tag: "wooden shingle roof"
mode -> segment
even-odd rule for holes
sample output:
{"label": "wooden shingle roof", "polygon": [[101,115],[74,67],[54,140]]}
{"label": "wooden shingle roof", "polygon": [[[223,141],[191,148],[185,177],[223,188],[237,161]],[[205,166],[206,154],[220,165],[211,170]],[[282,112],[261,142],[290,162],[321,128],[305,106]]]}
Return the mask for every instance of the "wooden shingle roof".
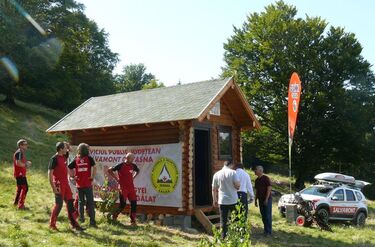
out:
{"label": "wooden shingle roof", "polygon": [[[232,77],[223,79],[198,82],[168,87],[137,91],[90,98],[51,127],[46,131],[51,133],[56,132],[68,131],[131,125],[197,119],[201,118],[203,114],[207,113],[214,102],[229,87],[234,84]],[[247,105],[253,116],[253,120],[257,122],[249,106]]]}

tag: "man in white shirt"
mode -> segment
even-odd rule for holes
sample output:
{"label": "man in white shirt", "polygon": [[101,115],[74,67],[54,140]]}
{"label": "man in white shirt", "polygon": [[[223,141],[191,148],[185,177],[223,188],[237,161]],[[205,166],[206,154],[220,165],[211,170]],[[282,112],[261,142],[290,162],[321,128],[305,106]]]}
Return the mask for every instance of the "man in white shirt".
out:
{"label": "man in white shirt", "polygon": [[240,187],[240,182],[238,177],[235,171],[231,169],[232,161],[226,161],[222,169],[214,174],[213,178],[212,187],[213,207],[219,207],[220,211],[220,220],[222,231],[222,238],[225,239],[227,232],[227,222],[229,213],[233,210],[235,210],[235,206],[237,203],[238,198],[237,191]]}
{"label": "man in white shirt", "polygon": [[248,212],[248,203],[252,203],[254,199],[254,194],[250,176],[247,172],[243,169],[244,167],[242,163],[238,163],[235,167],[236,173],[240,181],[240,187],[237,193],[240,200],[241,205],[242,203],[241,209],[245,211],[245,217],[247,220]]}

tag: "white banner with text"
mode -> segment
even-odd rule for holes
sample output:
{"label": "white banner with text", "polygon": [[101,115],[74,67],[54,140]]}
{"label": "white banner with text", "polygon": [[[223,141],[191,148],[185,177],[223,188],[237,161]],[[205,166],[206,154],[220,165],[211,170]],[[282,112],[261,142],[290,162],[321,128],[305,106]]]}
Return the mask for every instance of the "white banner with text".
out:
{"label": "white banner with text", "polygon": [[[182,188],[181,184],[182,176],[182,147],[181,143],[175,143],[173,144],[147,145],[143,146],[90,146],[90,155],[95,159],[97,171],[93,184],[95,198],[100,198],[99,193],[105,189],[112,191],[117,190],[118,186],[117,182],[112,178],[108,176],[108,168],[125,161],[125,156],[129,151],[135,155],[135,159],[133,163],[137,165],[140,170],[139,174],[135,177],[134,182],[137,198],[137,203],[140,205],[165,206],[172,207],[182,207]],[[76,146],[73,146],[70,155],[70,160],[74,159]]]}

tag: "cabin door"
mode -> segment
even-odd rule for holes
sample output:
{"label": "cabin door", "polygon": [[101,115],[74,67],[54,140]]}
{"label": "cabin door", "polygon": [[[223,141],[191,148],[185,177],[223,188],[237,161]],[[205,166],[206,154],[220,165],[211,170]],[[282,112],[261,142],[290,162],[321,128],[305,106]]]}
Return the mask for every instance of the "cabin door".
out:
{"label": "cabin door", "polygon": [[211,204],[211,178],[210,147],[210,133],[209,129],[195,129],[194,135],[195,133],[194,154],[194,184],[195,206],[205,206]]}

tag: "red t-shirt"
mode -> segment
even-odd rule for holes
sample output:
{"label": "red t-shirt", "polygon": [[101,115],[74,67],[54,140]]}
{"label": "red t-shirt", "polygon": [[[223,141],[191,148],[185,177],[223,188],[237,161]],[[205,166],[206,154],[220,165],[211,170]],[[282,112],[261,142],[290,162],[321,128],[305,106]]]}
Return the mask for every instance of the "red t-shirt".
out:
{"label": "red t-shirt", "polygon": [[87,188],[92,186],[92,181],[90,180],[91,174],[91,167],[95,165],[95,163],[94,159],[90,156],[86,156],[84,157],[77,157],[67,166],[71,169],[75,169],[76,183],[77,188]]}
{"label": "red t-shirt", "polygon": [[[260,177],[256,178],[255,183],[256,194],[257,198],[261,201],[263,201],[266,199],[267,191],[267,187],[270,186],[271,186],[271,182],[268,176],[264,175],[263,175]],[[271,194],[270,197],[271,199]]]}
{"label": "red t-shirt", "polygon": [[133,176],[133,172],[139,172],[139,168],[134,164],[132,163],[128,163],[122,162],[124,163],[120,163],[111,168],[112,171],[117,171],[118,173],[120,184],[121,190],[129,190],[133,189],[134,190]]}
{"label": "red t-shirt", "polygon": [[25,177],[26,175],[26,167],[21,167],[17,166],[17,161],[22,161],[25,165],[27,161],[24,152],[21,151],[21,149],[17,149],[13,156],[14,170],[14,177]]}
{"label": "red t-shirt", "polygon": [[53,168],[53,182],[59,182],[65,184],[65,183],[68,184],[68,178],[67,161],[65,156],[56,154],[50,159],[49,170],[52,170]]}

